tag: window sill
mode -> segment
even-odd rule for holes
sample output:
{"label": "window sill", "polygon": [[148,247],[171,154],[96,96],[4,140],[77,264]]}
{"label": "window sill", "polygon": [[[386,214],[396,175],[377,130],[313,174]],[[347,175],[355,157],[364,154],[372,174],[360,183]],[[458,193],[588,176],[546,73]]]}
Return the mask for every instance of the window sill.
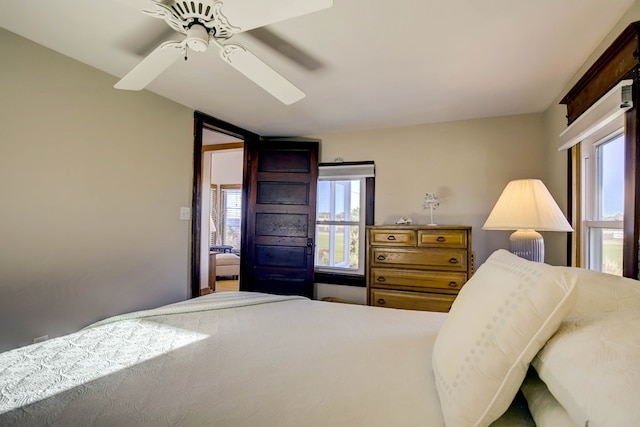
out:
{"label": "window sill", "polygon": [[362,287],[366,287],[366,280],[364,275],[354,275],[334,273],[320,272],[314,272],[314,283],[323,283],[330,284],[351,286]]}

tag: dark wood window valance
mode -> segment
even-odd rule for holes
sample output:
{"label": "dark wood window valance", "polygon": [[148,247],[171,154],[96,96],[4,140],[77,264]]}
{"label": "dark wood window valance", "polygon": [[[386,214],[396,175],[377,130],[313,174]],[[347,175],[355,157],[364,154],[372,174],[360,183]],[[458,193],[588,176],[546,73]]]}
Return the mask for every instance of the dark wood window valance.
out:
{"label": "dark wood window valance", "polygon": [[[639,249],[640,227],[640,167],[640,117],[638,113],[639,91],[639,80],[638,75],[640,63],[639,59],[640,51],[639,41],[640,21],[632,23],[622,32],[564,97],[560,104],[567,104],[567,117],[569,125],[623,79],[633,79],[633,100],[634,106],[625,113],[624,219],[623,226],[624,231],[623,248],[623,276],[639,279],[639,266],[640,254]],[[572,202],[577,195],[572,195],[572,179],[578,176],[572,168],[571,153],[569,153],[568,189],[569,193],[569,215],[572,216]]]}
{"label": "dark wood window valance", "polygon": [[638,41],[638,36],[640,29],[640,21],[631,24],[625,29],[562,99],[560,103],[567,105],[567,117],[569,125],[619,82],[624,79],[636,79],[639,64],[638,59],[639,50]]}

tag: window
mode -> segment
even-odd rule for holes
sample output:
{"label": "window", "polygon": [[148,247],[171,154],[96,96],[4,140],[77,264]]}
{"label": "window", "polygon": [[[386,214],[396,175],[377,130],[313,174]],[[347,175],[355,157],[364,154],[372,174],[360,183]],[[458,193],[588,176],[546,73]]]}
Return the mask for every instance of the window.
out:
{"label": "window", "polygon": [[622,275],[623,243],[624,181],[624,136],[623,129],[619,129],[612,134],[592,143],[583,142],[582,152],[583,166],[583,207],[584,217],[582,223],[582,259],[586,260],[586,268],[611,274]]}
{"label": "window", "polygon": [[211,183],[210,190],[210,225],[209,229],[210,233],[209,238],[209,245],[213,246],[217,244],[217,227],[221,226],[218,222],[217,197],[217,185]]}
{"label": "window", "polygon": [[361,187],[364,187],[363,178],[348,180],[319,180],[318,185],[318,197],[316,235],[316,260],[315,264],[318,269],[336,269],[363,274],[363,264],[360,248],[363,244],[363,230],[364,221],[361,221],[360,208],[363,204],[361,198]]}
{"label": "window", "polygon": [[222,219],[221,239],[223,245],[230,245],[236,249],[240,249],[241,235],[241,210],[242,191],[240,185],[221,185]]}
{"label": "window", "polygon": [[634,217],[634,209],[629,210],[629,204],[625,204],[625,183],[633,182],[635,165],[625,164],[626,143],[636,143],[629,135],[635,134],[635,130],[625,125],[630,122],[635,111],[632,98],[632,80],[620,80],[616,86],[603,95],[591,106],[574,117],[573,121],[560,135],[560,149],[570,149],[571,204],[572,220],[575,231],[571,244],[572,265],[612,274],[635,277],[634,270],[637,266],[637,254],[632,261],[630,254],[636,253],[634,238],[625,238],[625,222]]}
{"label": "window", "polygon": [[[338,275],[355,275],[364,277],[365,249],[365,226],[373,223],[373,174],[374,167],[373,162],[351,162],[345,163],[320,164],[317,189],[315,267],[316,272]],[[327,281],[326,275],[322,281]]]}

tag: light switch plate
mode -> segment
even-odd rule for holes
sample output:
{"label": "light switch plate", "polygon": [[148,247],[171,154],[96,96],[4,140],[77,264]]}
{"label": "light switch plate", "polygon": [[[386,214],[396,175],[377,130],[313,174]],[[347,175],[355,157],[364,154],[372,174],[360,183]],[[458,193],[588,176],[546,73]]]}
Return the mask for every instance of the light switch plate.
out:
{"label": "light switch plate", "polygon": [[180,220],[190,220],[191,218],[191,209],[188,207],[180,207]]}

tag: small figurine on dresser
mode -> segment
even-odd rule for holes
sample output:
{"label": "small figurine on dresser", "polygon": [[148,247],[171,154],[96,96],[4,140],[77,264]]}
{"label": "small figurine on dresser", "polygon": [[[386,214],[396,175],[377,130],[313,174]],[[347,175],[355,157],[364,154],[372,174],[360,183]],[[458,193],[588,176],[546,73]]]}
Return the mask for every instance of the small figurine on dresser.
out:
{"label": "small figurine on dresser", "polygon": [[412,220],[410,217],[404,216],[402,217],[396,221],[396,225],[411,225],[412,221]]}

